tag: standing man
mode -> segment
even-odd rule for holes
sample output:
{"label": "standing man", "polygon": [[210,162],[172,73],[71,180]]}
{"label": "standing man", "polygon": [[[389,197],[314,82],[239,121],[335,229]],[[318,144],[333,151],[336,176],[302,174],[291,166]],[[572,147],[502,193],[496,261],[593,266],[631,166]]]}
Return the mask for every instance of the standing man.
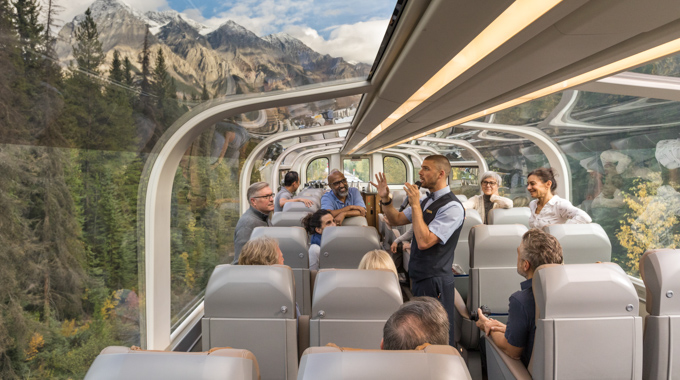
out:
{"label": "standing man", "polygon": [[391,226],[412,223],[414,235],[411,245],[411,255],[409,265],[409,274],[414,297],[429,296],[439,300],[448,314],[450,327],[449,334],[449,344],[454,346],[454,306],[455,292],[452,266],[455,250],[465,216],[464,208],[459,200],[451,191],[447,183],[451,170],[450,164],[447,158],[441,155],[431,155],[423,161],[419,175],[423,187],[429,190],[429,194],[420,201],[420,192],[417,186],[407,183],[403,184],[411,206],[402,212],[397,211],[392,202],[384,173],[376,173],[378,195],[381,199],[382,210]]}
{"label": "standing man", "polygon": [[329,210],[333,216],[338,226],[342,224],[343,220],[348,217],[361,216],[366,216],[366,206],[358,189],[349,187],[346,179],[343,173],[337,169],[333,169],[328,176],[328,183],[332,191],[326,192],[321,199],[321,209]]}
{"label": "standing man", "polygon": [[249,209],[241,216],[235,228],[234,241],[234,260],[232,264],[237,264],[241,250],[244,245],[250,238],[254,228],[262,226],[265,227],[269,225],[269,213],[274,210],[274,194],[269,186],[266,182],[256,182],[249,187],[247,193],[250,205]]}
{"label": "standing man", "polygon": [[306,199],[293,199],[293,197],[300,185],[299,176],[297,172],[293,171],[286,172],[284,179],[284,185],[279,191],[276,195],[274,202],[275,212],[279,212],[283,211],[283,207],[285,203],[292,202],[303,202],[305,206],[310,207],[313,205],[313,201]]}

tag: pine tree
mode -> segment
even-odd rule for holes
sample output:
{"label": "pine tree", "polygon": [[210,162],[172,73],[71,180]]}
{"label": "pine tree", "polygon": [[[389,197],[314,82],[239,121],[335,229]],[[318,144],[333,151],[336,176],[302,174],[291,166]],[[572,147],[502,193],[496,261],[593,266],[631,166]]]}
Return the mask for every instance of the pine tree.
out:
{"label": "pine tree", "polygon": [[104,63],[104,55],[102,51],[102,44],[99,40],[99,35],[96,23],[92,17],[89,7],[85,13],[85,19],[79,24],[74,33],[74,36],[77,42],[73,47],[73,54],[76,59],[78,69],[87,73],[94,75],[99,75],[99,67]]}
{"label": "pine tree", "polygon": [[123,75],[124,83],[129,86],[133,86],[132,66],[131,62],[128,57],[125,57],[123,63]]}
{"label": "pine tree", "polygon": [[201,100],[204,101],[206,101],[210,99],[210,98],[205,81],[204,82],[202,88]]}
{"label": "pine tree", "polygon": [[159,47],[157,54],[156,62],[153,74],[153,91],[157,98],[157,107],[162,108],[164,102],[169,95],[170,85],[170,78],[168,74],[164,56],[162,48]]}
{"label": "pine tree", "polygon": [[22,48],[22,55],[25,63],[25,67],[29,70],[28,75],[31,75],[30,70],[37,69],[40,65],[40,58],[44,51],[44,44],[43,46],[44,36],[43,34],[44,26],[39,23],[40,11],[40,7],[37,0],[17,0],[14,4],[16,11],[15,25],[17,30]]}
{"label": "pine tree", "polygon": [[122,66],[122,64],[118,50],[114,50],[113,57],[110,70],[109,71],[109,76],[110,80],[118,84],[122,83],[124,80],[124,72]]}
{"label": "pine tree", "polygon": [[147,27],[143,44],[143,47],[138,60],[142,67],[140,76],[139,85],[141,91],[140,102],[141,109],[144,114],[148,116],[151,114],[150,103],[150,92],[151,88],[150,77],[150,63],[149,40],[150,33]]}

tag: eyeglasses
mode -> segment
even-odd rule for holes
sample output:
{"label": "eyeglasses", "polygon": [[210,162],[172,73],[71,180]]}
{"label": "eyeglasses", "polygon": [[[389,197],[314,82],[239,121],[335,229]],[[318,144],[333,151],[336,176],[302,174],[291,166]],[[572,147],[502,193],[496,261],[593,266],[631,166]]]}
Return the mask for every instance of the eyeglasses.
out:
{"label": "eyeglasses", "polygon": [[487,181],[482,181],[481,184],[483,186],[496,186],[497,184],[497,182]]}
{"label": "eyeglasses", "polygon": [[255,199],[256,199],[260,198],[265,199],[273,198],[275,195],[275,193],[271,193],[271,194],[261,196],[251,197]]}
{"label": "eyeglasses", "polygon": [[336,187],[342,184],[346,184],[348,183],[347,179],[342,179],[342,180],[331,183],[331,186]]}

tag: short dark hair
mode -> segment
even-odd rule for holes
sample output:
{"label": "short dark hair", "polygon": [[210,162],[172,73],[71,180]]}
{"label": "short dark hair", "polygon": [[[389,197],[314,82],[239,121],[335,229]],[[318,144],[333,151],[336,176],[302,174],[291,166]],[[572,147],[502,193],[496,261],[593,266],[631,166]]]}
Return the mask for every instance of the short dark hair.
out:
{"label": "short dark hair", "polygon": [[536,169],[529,173],[527,177],[534,175],[540,179],[544,184],[548,181],[552,181],[550,189],[553,193],[557,186],[555,179],[555,174],[553,168],[548,168],[542,167],[537,169]]}
{"label": "short dark hair", "polygon": [[321,228],[321,219],[324,215],[331,214],[329,210],[325,209],[320,209],[315,212],[309,214],[302,219],[302,222],[305,229],[310,235],[316,233],[316,228]]}
{"label": "short dark hair", "polygon": [[284,186],[290,186],[297,181],[298,181],[299,177],[298,173],[294,171],[291,171],[287,172],[284,178]]}
{"label": "short dark hair", "polygon": [[449,331],[450,327],[447,313],[439,301],[431,297],[416,297],[404,304],[394,313],[390,317],[385,324],[383,331],[383,350],[412,350],[423,344],[428,343],[435,345],[449,345]]}
{"label": "short dark hair", "polygon": [[423,159],[433,162],[437,166],[437,170],[444,170],[446,178],[450,177],[452,171],[451,166],[449,159],[445,156],[441,155],[430,155]]}

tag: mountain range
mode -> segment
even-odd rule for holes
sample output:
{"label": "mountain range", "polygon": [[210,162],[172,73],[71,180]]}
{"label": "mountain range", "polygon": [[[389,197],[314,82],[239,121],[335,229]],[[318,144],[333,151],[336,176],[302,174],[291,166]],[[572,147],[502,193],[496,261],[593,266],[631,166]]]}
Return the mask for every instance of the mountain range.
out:
{"label": "mountain range", "polygon": [[[260,37],[233,21],[228,21],[217,28],[210,28],[186,17],[175,11],[151,12],[141,13],[119,0],[96,0],[90,7],[93,18],[97,25],[102,48],[107,57],[107,64],[101,67],[102,72],[108,70],[115,49],[124,57],[128,57],[138,71],[141,66],[138,62],[147,28],[150,33],[149,45],[153,65],[159,48],[163,51],[170,76],[174,76],[179,92],[189,96],[193,93],[200,93],[204,83],[214,97],[232,94],[269,91],[334,80],[362,77],[366,77],[370,69],[369,65],[362,63],[353,64],[342,59],[318,53],[293,36],[281,33]],[[72,47],[75,43],[74,31],[85,16],[81,13],[59,30],[56,50],[59,58],[64,64],[73,61]]]}

